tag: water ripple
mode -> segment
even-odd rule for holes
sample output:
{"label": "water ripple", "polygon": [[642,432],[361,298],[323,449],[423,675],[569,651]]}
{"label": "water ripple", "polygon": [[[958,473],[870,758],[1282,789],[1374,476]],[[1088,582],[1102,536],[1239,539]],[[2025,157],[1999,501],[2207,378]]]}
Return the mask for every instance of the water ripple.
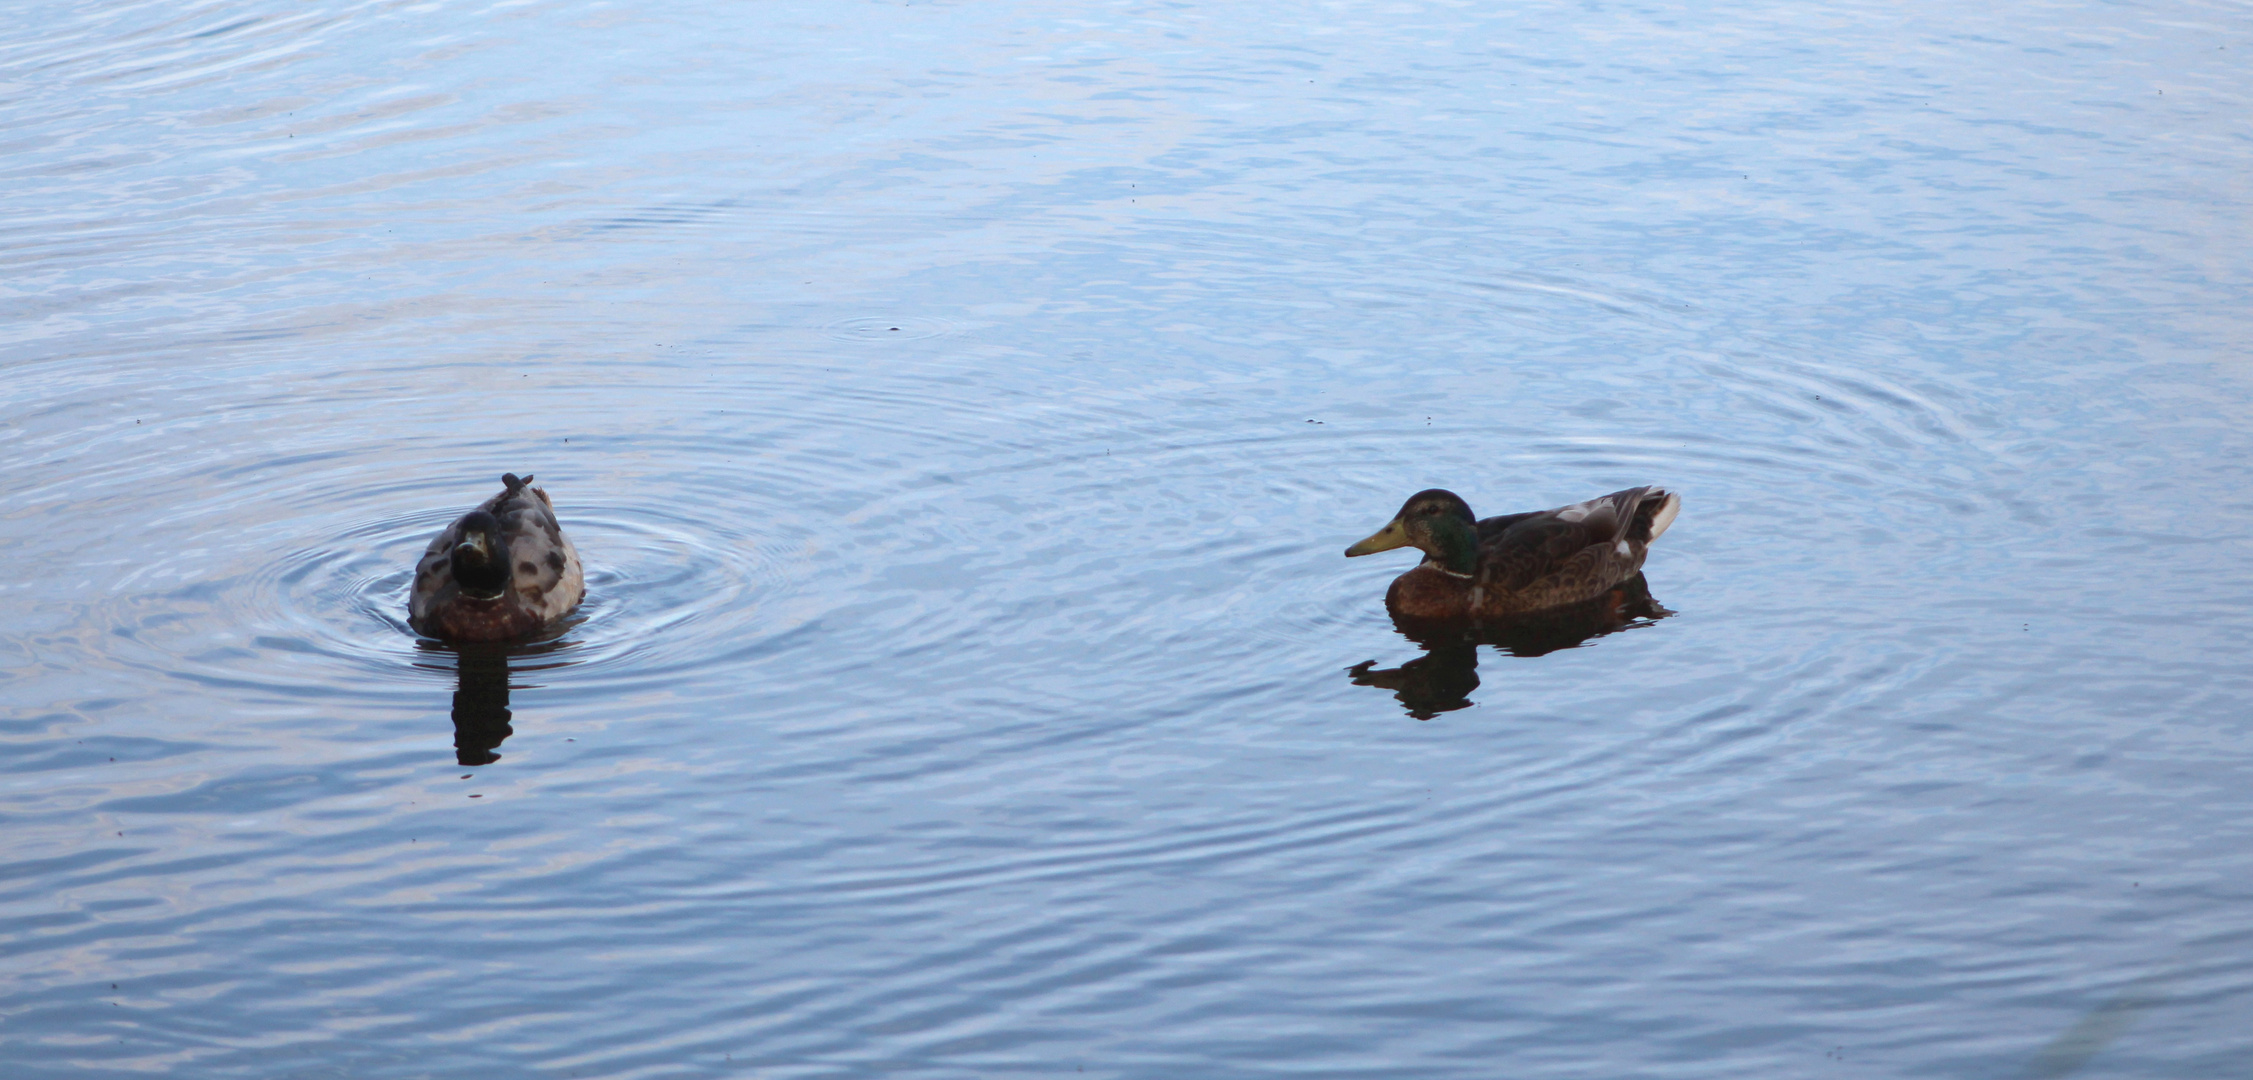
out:
{"label": "water ripple", "polygon": [[[2242,398],[2244,103],[2228,18],[2158,7],[2133,34],[2102,9],[1720,10],[1688,27],[1639,9],[1564,5],[1250,9],[1207,20],[1164,6],[775,8],[348,0],[295,7],[125,2],[18,14],[0,36],[0,141],[8,149],[0,470],[0,934],[10,1079],[158,1070],[224,1077],[431,1072],[629,1076],[1482,1076],[1880,1074],[2225,1076],[2243,1056],[2246,724]],[[1384,587],[1414,556],[1340,557],[1418,488],[1443,485],[1500,514],[1653,482],[1688,500],[1646,571],[1668,617],[1580,641],[1415,641],[1384,616]],[[485,650],[420,640],[402,622],[414,555],[508,471],[538,474],[588,565],[585,606],[541,639]]]}

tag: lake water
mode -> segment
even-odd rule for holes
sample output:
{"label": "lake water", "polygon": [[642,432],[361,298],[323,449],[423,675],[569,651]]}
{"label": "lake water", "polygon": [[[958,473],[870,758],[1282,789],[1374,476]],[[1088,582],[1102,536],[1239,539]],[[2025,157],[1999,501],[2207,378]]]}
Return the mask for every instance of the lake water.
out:
{"label": "lake water", "polygon": [[[1804,4],[430,3],[8,3],[0,31],[0,327],[0,1054],[9,1077],[1311,1077],[1586,1078],[2226,1076],[2253,1068],[2253,362],[2253,8],[2227,3]],[[1646,566],[1653,616],[1584,641],[1425,649],[1393,628],[1381,596],[1411,557],[1340,558],[1420,487],[1452,487],[1484,515],[1552,506],[1639,483],[1681,490],[1686,510]],[[404,627],[407,575],[424,542],[513,472],[537,475],[590,569],[581,616],[539,646],[457,655]]]}

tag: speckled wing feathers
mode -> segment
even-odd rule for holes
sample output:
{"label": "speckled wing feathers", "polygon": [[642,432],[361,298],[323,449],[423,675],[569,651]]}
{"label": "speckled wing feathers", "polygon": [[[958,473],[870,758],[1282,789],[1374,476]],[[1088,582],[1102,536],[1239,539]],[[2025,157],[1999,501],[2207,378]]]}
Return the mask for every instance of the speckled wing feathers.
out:
{"label": "speckled wing feathers", "polygon": [[523,599],[524,605],[546,624],[567,614],[584,598],[583,574],[575,548],[563,534],[553,512],[551,502],[543,489],[527,487],[496,497],[490,510],[502,523],[504,534],[509,536],[513,566],[511,589]]}

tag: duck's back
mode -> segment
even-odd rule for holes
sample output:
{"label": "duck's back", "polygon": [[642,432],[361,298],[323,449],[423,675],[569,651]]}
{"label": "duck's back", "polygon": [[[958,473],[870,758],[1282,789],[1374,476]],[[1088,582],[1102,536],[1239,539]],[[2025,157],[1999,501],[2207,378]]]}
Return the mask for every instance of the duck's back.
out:
{"label": "duck's back", "polygon": [[1679,503],[1675,496],[1661,488],[1639,486],[1566,507],[1480,522],[1482,613],[1497,614],[1575,603],[1597,595],[1640,571],[1650,541],[1664,531]]}

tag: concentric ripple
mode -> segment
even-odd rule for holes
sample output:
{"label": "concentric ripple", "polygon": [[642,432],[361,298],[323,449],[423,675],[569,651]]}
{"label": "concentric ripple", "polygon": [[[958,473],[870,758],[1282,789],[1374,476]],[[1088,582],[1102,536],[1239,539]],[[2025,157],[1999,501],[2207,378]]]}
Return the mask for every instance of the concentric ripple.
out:
{"label": "concentric ripple", "polygon": [[824,326],[825,335],[831,340],[858,343],[875,343],[926,340],[950,336],[961,332],[962,324],[955,320],[927,314],[908,315],[869,315],[855,316]]}
{"label": "concentric ripple", "polygon": [[[467,507],[461,505],[349,520],[320,543],[272,553],[241,551],[233,573],[161,591],[129,594],[110,605],[110,637],[124,645],[129,662],[195,681],[292,696],[390,697],[405,693],[425,695],[431,677],[451,678],[451,664],[435,660],[404,621],[413,565],[430,538]],[[573,678],[588,686],[616,687],[665,678],[702,663],[716,650],[743,648],[761,633],[760,595],[773,592],[791,578],[790,566],[780,555],[791,539],[746,531],[743,521],[697,517],[678,500],[652,507],[615,498],[572,501],[570,485],[543,480],[559,502],[559,517],[587,563],[588,598],[568,619],[518,652],[527,666],[575,668]],[[272,529],[253,531],[260,538],[324,532],[334,519],[385,501],[460,499],[459,488],[420,485],[365,489],[359,497]],[[182,620],[180,611],[193,605],[206,608],[206,618]],[[750,515],[748,521],[776,521],[776,515]]]}

